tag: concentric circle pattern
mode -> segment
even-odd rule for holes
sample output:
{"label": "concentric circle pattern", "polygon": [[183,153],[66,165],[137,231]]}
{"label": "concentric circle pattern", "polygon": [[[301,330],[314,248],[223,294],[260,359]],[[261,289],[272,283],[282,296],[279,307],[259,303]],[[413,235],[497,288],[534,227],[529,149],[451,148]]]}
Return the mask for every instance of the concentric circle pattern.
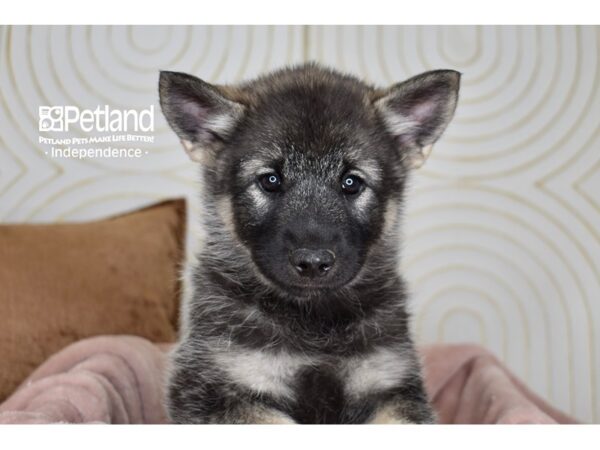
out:
{"label": "concentric circle pattern", "polygon": [[[312,59],[358,75],[385,86],[431,68],[452,68],[463,72],[463,84],[457,116],[424,168],[414,175],[406,211],[402,266],[413,291],[414,329],[419,342],[479,342],[492,350],[543,397],[582,420],[600,422],[600,82],[600,27],[239,27],[60,27],[0,27],[0,219],[4,222],[86,220],[128,210],[165,197],[185,194],[190,200],[192,221],[198,208],[194,170],[158,112],[156,88],[158,69],[187,71],[217,83],[234,82],[280,66]],[[52,159],[37,137],[61,137],[55,132],[38,132],[39,105],[76,105],[87,109],[107,104],[114,108],[156,108],[155,143],[142,145],[147,154],[140,159]],[[90,136],[76,128],[71,137]]]}

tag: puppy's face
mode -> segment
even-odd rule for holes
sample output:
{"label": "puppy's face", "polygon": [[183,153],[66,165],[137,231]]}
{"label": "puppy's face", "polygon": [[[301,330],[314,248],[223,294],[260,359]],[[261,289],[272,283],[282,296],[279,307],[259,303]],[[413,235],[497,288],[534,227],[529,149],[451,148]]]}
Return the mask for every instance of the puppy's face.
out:
{"label": "puppy's face", "polygon": [[237,87],[216,87],[184,73],[162,72],[160,84],[161,104],[165,115],[191,157],[209,167],[210,189],[223,222],[231,224],[237,237],[249,250],[257,269],[269,282],[291,295],[301,296],[346,285],[354,279],[368,260],[369,250],[383,235],[394,231],[407,171],[421,163],[452,117],[457,101],[459,74],[452,71],[429,72],[384,90],[375,89],[353,78],[310,65],[278,72]]}

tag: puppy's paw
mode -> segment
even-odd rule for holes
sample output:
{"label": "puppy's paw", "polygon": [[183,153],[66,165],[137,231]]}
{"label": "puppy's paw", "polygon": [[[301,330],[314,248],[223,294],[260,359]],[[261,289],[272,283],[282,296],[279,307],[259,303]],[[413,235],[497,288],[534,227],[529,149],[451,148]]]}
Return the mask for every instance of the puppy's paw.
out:
{"label": "puppy's paw", "polygon": [[281,411],[274,409],[257,407],[249,416],[248,419],[248,423],[260,424],[269,425],[287,425],[296,423],[291,417]]}
{"label": "puppy's paw", "polygon": [[374,424],[378,425],[383,424],[415,424],[415,422],[412,422],[406,418],[400,417],[394,409],[390,407],[385,407],[378,410],[371,419],[366,423],[370,424]]}
{"label": "puppy's paw", "polygon": [[292,420],[292,419],[286,416],[274,416],[270,418],[261,422],[259,422],[259,424],[272,425],[287,425],[296,424],[296,422]]}

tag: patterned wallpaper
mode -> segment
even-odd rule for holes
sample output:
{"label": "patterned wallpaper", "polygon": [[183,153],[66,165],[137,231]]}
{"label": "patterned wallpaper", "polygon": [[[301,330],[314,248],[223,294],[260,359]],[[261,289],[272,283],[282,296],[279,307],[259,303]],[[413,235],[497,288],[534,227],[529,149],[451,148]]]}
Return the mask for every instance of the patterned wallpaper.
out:
{"label": "patterned wallpaper", "polygon": [[[214,27],[4,27],[0,27],[0,220],[7,222],[77,221],[124,211],[170,196],[187,195],[194,213],[198,211],[194,180],[195,171],[157,110],[155,143],[141,145],[146,152],[142,158],[102,159],[50,158],[39,137],[56,137],[52,132],[38,133],[39,105],[75,105],[92,108],[107,104],[115,108],[157,108],[157,69],[189,71],[211,81],[234,82],[282,65],[312,59],[349,71],[378,84],[388,84],[431,68],[453,68],[464,72],[462,94],[456,118],[426,164],[413,179],[406,218],[403,266],[414,292],[415,332],[420,342],[477,342],[492,350],[543,397],[584,421],[600,421],[600,27],[340,27],[336,26]],[[81,129],[72,130],[73,138],[87,135]]]}

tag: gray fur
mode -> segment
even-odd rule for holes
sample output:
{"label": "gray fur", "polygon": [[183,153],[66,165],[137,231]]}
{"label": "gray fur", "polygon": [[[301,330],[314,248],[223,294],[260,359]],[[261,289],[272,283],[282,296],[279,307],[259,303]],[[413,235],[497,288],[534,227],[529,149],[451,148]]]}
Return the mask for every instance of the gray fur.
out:
{"label": "gray fur", "polygon": [[[186,292],[180,340],[172,355],[168,391],[168,410],[172,421],[181,423],[429,423],[435,420],[421,380],[419,361],[409,333],[406,288],[398,270],[399,224],[405,184],[411,168],[419,164],[450,121],[457,103],[459,74],[452,71],[432,71],[386,89],[370,86],[353,77],[310,64],[278,71],[236,86],[213,86],[187,74],[161,72],[160,93],[164,114],[193,160],[201,162],[204,191],[202,219],[208,238],[186,271]],[[335,257],[330,270],[307,278],[289,256],[297,249],[325,249]],[[282,184],[267,191],[260,178],[275,173]],[[342,184],[349,175],[361,190],[345,192]]]}

